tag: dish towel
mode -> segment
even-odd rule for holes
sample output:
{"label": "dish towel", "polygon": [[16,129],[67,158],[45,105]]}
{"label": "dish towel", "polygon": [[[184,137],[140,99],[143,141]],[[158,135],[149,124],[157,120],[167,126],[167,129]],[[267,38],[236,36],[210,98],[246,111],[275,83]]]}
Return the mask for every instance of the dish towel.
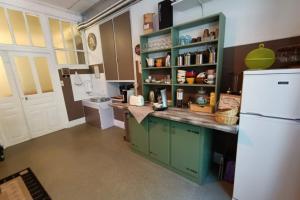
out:
{"label": "dish towel", "polygon": [[147,117],[147,115],[155,111],[151,108],[153,107],[147,106],[129,106],[128,109],[135,118],[139,124],[140,123],[144,120],[143,119]]}

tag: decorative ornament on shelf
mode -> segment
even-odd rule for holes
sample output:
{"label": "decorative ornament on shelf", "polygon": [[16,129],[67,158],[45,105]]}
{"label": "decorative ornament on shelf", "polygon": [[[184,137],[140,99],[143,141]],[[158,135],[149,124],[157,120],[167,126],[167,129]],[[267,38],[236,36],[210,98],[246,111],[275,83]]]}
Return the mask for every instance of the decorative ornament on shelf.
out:
{"label": "decorative ornament on shelf", "polygon": [[88,36],[88,46],[91,51],[94,51],[95,50],[97,46],[97,42],[96,37],[94,33],[89,33]]}
{"label": "decorative ornament on shelf", "polygon": [[245,63],[248,68],[253,69],[265,69],[270,67],[274,64],[275,60],[275,54],[273,50],[266,48],[264,48],[264,44],[259,44],[259,48],[255,49],[248,53],[245,59]]}

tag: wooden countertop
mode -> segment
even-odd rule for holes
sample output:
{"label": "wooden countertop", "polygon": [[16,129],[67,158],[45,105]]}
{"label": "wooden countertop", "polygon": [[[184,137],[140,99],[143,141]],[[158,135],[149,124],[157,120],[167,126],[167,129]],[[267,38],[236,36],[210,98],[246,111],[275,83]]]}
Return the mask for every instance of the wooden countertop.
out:
{"label": "wooden countertop", "polygon": [[[229,133],[236,134],[238,133],[238,125],[226,125],[218,124],[215,120],[214,115],[212,114],[201,113],[193,112],[188,109],[176,108],[170,107],[167,110],[163,111],[156,111],[150,114],[152,116],[158,117],[166,119],[190,124],[203,127],[221,131]],[[120,103],[112,103],[111,106],[123,109],[127,109],[129,105],[130,104]]]}

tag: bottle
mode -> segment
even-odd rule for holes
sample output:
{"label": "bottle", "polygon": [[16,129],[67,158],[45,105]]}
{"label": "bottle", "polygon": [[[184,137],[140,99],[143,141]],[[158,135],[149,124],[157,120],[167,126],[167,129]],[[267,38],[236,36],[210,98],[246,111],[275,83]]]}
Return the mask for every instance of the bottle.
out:
{"label": "bottle", "polygon": [[191,55],[192,54],[189,53],[185,54],[184,59],[184,65],[187,66],[191,64]]}
{"label": "bottle", "polygon": [[183,56],[181,55],[180,54],[177,58],[177,64],[178,66],[182,66],[183,64]]}
{"label": "bottle", "polygon": [[182,108],[183,106],[183,89],[177,89],[177,93],[176,97],[177,95],[176,101],[176,105],[178,108]]}
{"label": "bottle", "polygon": [[215,106],[216,101],[215,103],[216,97],[215,92],[211,92],[210,95],[210,106],[213,106],[211,107]]}
{"label": "bottle", "polygon": [[4,156],[4,148],[1,144],[0,147],[0,161],[4,161],[5,157]]}

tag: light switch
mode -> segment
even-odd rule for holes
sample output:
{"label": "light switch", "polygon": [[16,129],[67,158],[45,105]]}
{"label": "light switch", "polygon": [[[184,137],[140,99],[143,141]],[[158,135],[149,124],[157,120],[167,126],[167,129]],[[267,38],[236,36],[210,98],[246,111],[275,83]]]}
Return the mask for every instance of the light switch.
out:
{"label": "light switch", "polygon": [[64,82],[62,81],[60,81],[61,86],[63,87],[64,86]]}

